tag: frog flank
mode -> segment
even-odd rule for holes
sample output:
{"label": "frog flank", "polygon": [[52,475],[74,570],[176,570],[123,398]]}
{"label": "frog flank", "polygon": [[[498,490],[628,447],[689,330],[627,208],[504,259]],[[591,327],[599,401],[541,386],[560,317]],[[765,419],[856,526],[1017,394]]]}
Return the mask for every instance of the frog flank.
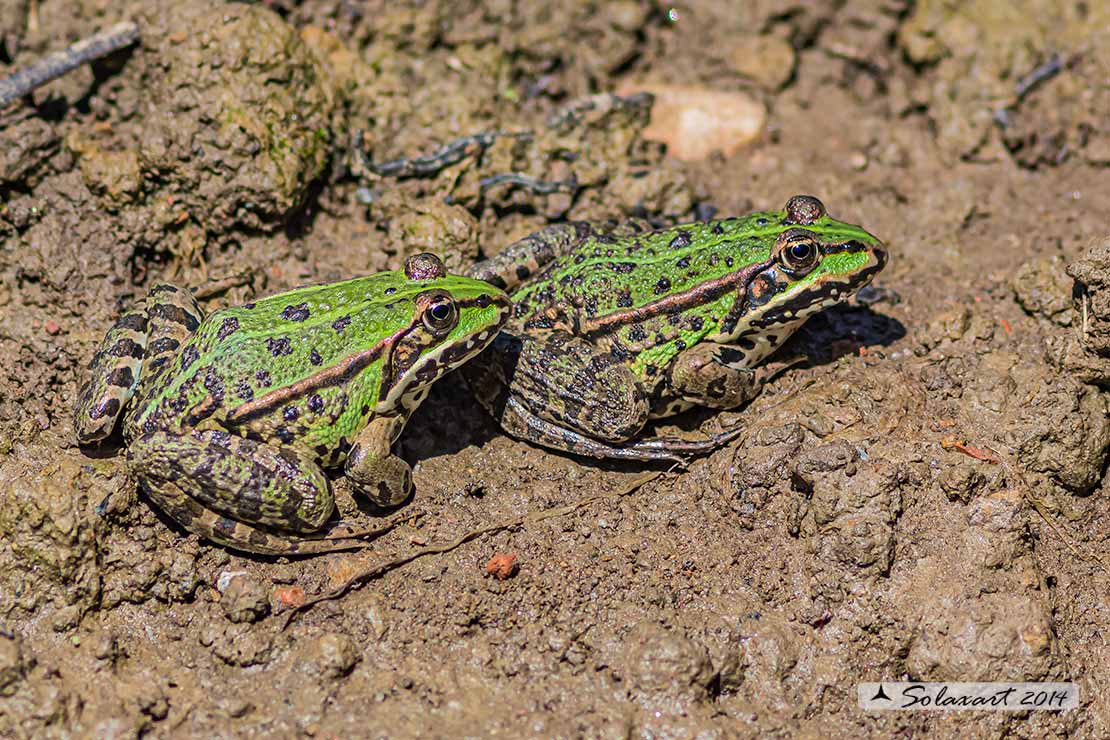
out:
{"label": "frog flank", "polygon": [[504,292],[478,280],[447,274],[440,259],[426,254],[408,258],[404,271],[385,272],[332,284],[303,288],[214,312],[205,319],[190,292],[165,284],[154,286],[143,303],[120,318],[108,332],[78,399],[75,427],[79,443],[90,444],[108,437],[121,417],[130,471],[155,503],[185,528],[230,547],[261,553],[320,552],[361,546],[360,533],[343,523],[326,526],[335,506],[324,469],[341,466],[354,488],[382,507],[400,504],[411,492],[411,469],[389,449],[434,382],[487,347],[509,316],[510,303]]}
{"label": "frog flank", "polygon": [[818,198],[795,195],[783,210],[656,230],[641,222],[618,224],[562,223],[519,241],[471,270],[470,275],[508,289],[514,301],[513,316],[491,348],[464,371],[479,400],[511,435],[545,446],[592,457],[675,461],[706,452],[734,437],[739,427],[703,442],[638,438],[646,422],[694,407],[734,408],[753,398],[777,369],[760,365],[815,312],[847,300],[884,268],[888,253],[881,242],[862,228],[830,218]]}

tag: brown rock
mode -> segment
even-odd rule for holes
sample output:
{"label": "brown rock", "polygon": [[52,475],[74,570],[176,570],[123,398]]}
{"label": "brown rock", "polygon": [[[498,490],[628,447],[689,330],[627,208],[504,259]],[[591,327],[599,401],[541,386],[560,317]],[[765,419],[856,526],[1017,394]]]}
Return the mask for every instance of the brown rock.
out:
{"label": "brown rock", "polygon": [[661,141],[667,145],[669,154],[681,160],[692,161],[704,159],[717,150],[728,158],[756,138],[764,126],[766,115],[763,105],[745,93],[720,91],[707,88],[667,85],[633,84],[621,88],[620,94],[624,95],[636,92],[650,92],[655,98],[650,124],[644,131],[645,139]]}

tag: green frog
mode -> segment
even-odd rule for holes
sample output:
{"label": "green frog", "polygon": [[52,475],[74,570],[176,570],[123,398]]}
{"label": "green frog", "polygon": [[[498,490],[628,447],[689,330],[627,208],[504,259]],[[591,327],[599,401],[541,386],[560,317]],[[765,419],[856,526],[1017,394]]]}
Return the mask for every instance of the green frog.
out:
{"label": "green frog", "polygon": [[642,222],[598,225],[583,222],[558,224],[523,239],[473,267],[468,274],[509,291],[514,303],[512,318],[488,350],[462,370],[476,397],[510,435],[542,446],[590,457],[681,462],[724,444],[743,430],[739,425],[704,441],[688,441],[675,438],[638,438],[649,419],[666,417],[696,406],[730,409],[749,401],[785,365],[763,362],[814,313],[850,298],[887,264],[884,244],[862,228],[830,218],[820,200],[805,195],[792,197],[783,210],[654,230]]}
{"label": "green frog", "polygon": [[442,262],[432,254],[410,256],[403,271],[383,272],[338,283],[301,288],[203,316],[191,292],[166,284],[154,285],[141,305],[126,313],[109,330],[90,367],[91,376],[80,392],[74,425],[79,443],[90,444],[108,437],[121,417],[129,470],[158,507],[190,531],[231,548],[269,554],[321,552],[359,547],[365,534],[341,522],[325,529],[335,506],[325,469],[341,465],[352,486],[382,508],[397,505],[410,496],[411,467],[389,449],[435,380],[485,349],[509,316],[510,303],[504,292],[483,281],[447,274]]}

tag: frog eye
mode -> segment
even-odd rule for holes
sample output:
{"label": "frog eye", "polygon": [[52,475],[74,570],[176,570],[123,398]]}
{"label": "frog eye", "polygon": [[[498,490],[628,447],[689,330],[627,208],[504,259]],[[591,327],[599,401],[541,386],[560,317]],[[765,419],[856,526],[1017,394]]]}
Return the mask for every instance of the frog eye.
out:
{"label": "frog eye", "polygon": [[441,296],[434,299],[426,309],[422,318],[426,327],[433,332],[439,334],[444,333],[452,329],[457,322],[458,318],[457,310],[453,300],[446,296]]}
{"label": "frog eye", "polygon": [[803,234],[787,240],[779,253],[779,260],[786,269],[794,273],[810,271],[817,262],[819,255],[818,245],[809,234]]}

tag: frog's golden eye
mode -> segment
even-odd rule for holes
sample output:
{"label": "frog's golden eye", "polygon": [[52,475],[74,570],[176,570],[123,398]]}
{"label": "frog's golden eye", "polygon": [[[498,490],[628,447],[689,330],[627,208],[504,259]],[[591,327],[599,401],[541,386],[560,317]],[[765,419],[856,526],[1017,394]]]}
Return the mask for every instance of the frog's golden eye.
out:
{"label": "frog's golden eye", "polygon": [[432,333],[442,334],[451,330],[458,321],[458,312],[453,300],[447,296],[437,296],[431,300],[423,314],[422,318],[425,325]]}
{"label": "frog's golden eye", "polygon": [[818,245],[813,237],[808,232],[800,231],[786,232],[783,236],[778,256],[780,262],[784,268],[793,273],[806,273],[816,265],[820,254]]}

